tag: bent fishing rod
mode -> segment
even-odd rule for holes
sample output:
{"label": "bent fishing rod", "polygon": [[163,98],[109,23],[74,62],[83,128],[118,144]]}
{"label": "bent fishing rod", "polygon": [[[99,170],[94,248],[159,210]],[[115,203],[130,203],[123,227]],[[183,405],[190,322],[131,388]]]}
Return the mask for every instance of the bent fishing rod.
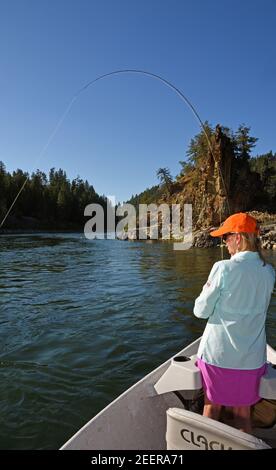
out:
{"label": "bent fishing rod", "polygon": [[[207,142],[210,153],[216,165],[217,162],[215,158],[210,140],[202,120],[194,106],[188,98],[173,84],[159,75],[147,71],[136,69],[121,69],[104,74],[87,83],[81,88],[77,92],[73,97],[66,108],[39,154],[32,171],[34,171],[36,165],[41,159],[50,145],[71,109],[74,103],[82,93],[98,81],[114,75],[125,74],[138,74],[148,76],[160,81],[175,92],[188,107],[192,112],[199,124],[203,132]],[[20,195],[24,189],[28,180],[28,176],[27,176],[6,213],[0,225],[1,229],[7,218],[11,212]],[[230,208],[226,185],[221,170],[218,165],[219,174],[224,188],[229,214],[230,212]]]}

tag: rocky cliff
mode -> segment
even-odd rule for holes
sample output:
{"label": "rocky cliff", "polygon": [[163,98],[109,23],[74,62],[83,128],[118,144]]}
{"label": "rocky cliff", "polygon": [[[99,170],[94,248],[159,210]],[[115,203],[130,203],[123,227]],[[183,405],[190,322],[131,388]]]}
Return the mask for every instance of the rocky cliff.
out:
{"label": "rocky cliff", "polygon": [[203,229],[208,227],[217,226],[227,217],[232,213],[236,212],[252,210],[257,196],[261,190],[261,185],[259,174],[251,171],[247,161],[237,161],[234,154],[231,140],[222,131],[220,125],[217,125],[215,134],[210,137],[210,147],[205,158],[201,160],[197,166],[172,185],[170,197],[165,195],[159,202],[178,203],[182,205],[185,203],[191,203],[193,207],[193,224],[196,229]]}
{"label": "rocky cliff", "polygon": [[[253,211],[262,191],[262,187],[259,174],[251,171],[248,161],[238,160],[235,155],[231,139],[222,131],[221,126],[217,124],[215,133],[211,136],[209,148],[205,158],[200,161],[198,165],[172,185],[170,195],[165,194],[157,203],[180,204],[181,209],[186,202],[192,204],[193,212],[194,246],[212,246],[218,242],[209,236],[210,229],[217,227],[230,215],[236,212],[251,212],[257,218],[262,228],[262,235],[265,248],[276,248],[276,215]],[[183,225],[183,210],[180,217]]]}

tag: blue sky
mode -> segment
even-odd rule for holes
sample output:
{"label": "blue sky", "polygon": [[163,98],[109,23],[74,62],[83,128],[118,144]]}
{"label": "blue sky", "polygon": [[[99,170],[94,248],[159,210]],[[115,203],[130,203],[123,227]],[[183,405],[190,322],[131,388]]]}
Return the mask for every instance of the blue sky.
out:
{"label": "blue sky", "polygon": [[30,172],[34,167],[48,172],[51,167],[64,168],[70,178],[78,176],[89,180],[99,194],[114,195],[121,201],[157,183],[156,170],[160,167],[169,167],[174,177],[180,170],[179,160],[183,160],[190,140],[199,130],[199,126],[191,112],[173,91],[160,82],[149,77],[128,74],[110,77],[96,83],[81,94],[41,159],[37,159],[71,99],[83,85],[101,75],[115,70],[134,68],[157,74],[170,81],[190,99],[203,120],[208,119],[213,125],[220,123],[236,129],[241,122],[249,125],[253,135],[260,138],[254,153],[276,151],[275,138],[275,74],[276,70],[275,41],[276,0],[192,0],[8,0],[0,0],[0,87],[1,93],[0,120],[0,160],[4,161],[9,172],[19,167]]}

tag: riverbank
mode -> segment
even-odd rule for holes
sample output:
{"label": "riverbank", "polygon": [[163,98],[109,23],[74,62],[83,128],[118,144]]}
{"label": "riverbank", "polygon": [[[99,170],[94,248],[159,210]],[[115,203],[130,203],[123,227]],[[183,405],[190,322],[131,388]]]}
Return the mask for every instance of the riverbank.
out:
{"label": "riverbank", "polygon": [[[199,230],[194,233],[193,238],[193,246],[199,248],[208,248],[215,247],[219,245],[219,240],[221,239],[211,237],[209,234],[209,229],[204,231]],[[262,248],[266,250],[273,249],[271,250],[276,250],[276,224],[266,227],[261,227],[260,238],[262,242]]]}
{"label": "riverbank", "polygon": [[[54,227],[48,223],[44,224],[40,227],[38,223],[32,218],[24,217],[19,220],[24,220],[23,229],[18,226],[19,222],[18,218],[13,226],[6,228],[0,228],[0,235],[17,235],[46,233],[83,233],[83,227],[78,226],[71,224],[62,225],[61,223],[59,227]],[[256,218],[260,226],[260,236],[263,249],[268,250],[276,250],[276,214],[271,214],[263,212],[253,211],[249,212],[249,214]],[[198,229],[193,232],[193,242],[192,246],[198,248],[208,248],[217,247],[220,243],[220,239],[211,237],[209,232],[216,229],[219,227],[207,227],[209,228]],[[137,228],[135,232],[135,237],[128,237],[124,240],[139,240],[139,231]],[[162,224],[158,224],[159,240],[162,240]],[[148,241],[150,238],[150,230],[149,227],[146,229]],[[173,236],[170,240],[173,241]]]}
{"label": "riverbank", "polygon": [[[271,214],[264,212],[252,211],[248,212],[251,216],[255,217],[259,224],[260,228],[260,237],[262,244],[263,249],[271,249],[276,250],[276,214]],[[214,230],[218,227],[208,227],[208,229],[198,230],[194,232],[193,237],[193,246],[200,248],[209,248],[217,246],[220,242],[220,238],[214,238],[209,235],[210,231]]]}
{"label": "riverbank", "polygon": [[0,229],[0,233],[25,233],[50,232],[78,232],[83,230],[82,226],[79,224],[68,222],[59,221],[46,219],[41,220],[34,217],[26,216],[22,216],[18,217],[14,216],[9,216],[2,227]]}

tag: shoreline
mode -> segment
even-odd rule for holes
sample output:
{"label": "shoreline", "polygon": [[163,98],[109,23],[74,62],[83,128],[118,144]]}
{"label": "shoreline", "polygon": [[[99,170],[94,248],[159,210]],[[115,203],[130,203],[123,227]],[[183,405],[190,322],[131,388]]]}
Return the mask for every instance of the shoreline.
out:
{"label": "shoreline", "polygon": [[[83,230],[71,229],[0,229],[0,236],[13,235],[32,235],[49,233],[50,234],[84,234]],[[192,247],[199,248],[215,248],[220,247],[219,238],[214,238],[209,235],[209,229],[205,229],[201,230],[195,230],[193,234],[193,242]],[[261,233],[260,237],[262,242],[262,249],[267,250],[276,250],[276,224],[270,224],[269,226],[261,227]],[[127,238],[123,240],[115,237],[114,239],[120,241],[129,241],[136,242],[134,241],[147,242],[167,242],[176,243],[181,241],[176,239],[162,240],[162,238],[155,240],[134,238]],[[93,240],[97,240],[97,237]]]}

